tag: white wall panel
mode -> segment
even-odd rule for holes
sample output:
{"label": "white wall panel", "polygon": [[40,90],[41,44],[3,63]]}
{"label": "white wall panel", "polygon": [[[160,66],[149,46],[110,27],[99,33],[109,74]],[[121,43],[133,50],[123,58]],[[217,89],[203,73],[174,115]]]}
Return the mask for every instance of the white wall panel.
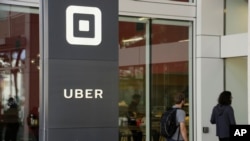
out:
{"label": "white wall panel", "polygon": [[247,33],[244,33],[240,34],[234,34],[230,35],[222,36],[221,41],[221,57],[223,58],[230,57],[247,56],[247,44],[248,37]]}
{"label": "white wall panel", "polygon": [[199,57],[216,58],[220,58],[220,37],[218,36],[197,36],[197,52],[196,56]]}
{"label": "white wall panel", "polygon": [[[196,67],[197,72],[196,81],[196,90],[197,96],[196,100],[197,102],[196,108],[197,119],[196,123],[197,125],[197,141],[213,141],[217,140],[217,138],[215,132],[215,126],[210,123],[210,118],[213,106],[217,103],[217,98],[219,94],[223,89],[223,60],[219,59],[205,58],[198,58]],[[209,127],[209,133],[203,133],[202,131],[203,127]]]}
{"label": "white wall panel", "polygon": [[[196,101],[197,103],[197,118],[196,129],[197,127],[196,141],[213,141],[218,140],[216,133],[215,126],[210,123],[210,118],[213,106],[217,103],[217,99],[219,94],[223,91],[224,87],[224,72],[223,59],[220,58],[220,36],[223,35],[223,30],[224,22],[223,24],[224,4],[224,0],[197,0],[197,8],[196,37],[197,37],[195,54],[196,56],[195,62],[196,72],[196,80],[195,78],[196,91],[195,93],[197,97]],[[209,133],[203,133],[203,127],[209,127]]]}
{"label": "white wall panel", "polygon": [[223,30],[224,22],[223,24],[224,10],[224,1],[222,0],[197,0],[197,34],[210,35],[223,35]]}

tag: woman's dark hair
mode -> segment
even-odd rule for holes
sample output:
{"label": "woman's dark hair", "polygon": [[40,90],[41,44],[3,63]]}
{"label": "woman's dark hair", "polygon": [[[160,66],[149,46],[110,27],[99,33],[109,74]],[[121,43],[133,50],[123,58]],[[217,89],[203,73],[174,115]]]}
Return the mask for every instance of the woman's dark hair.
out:
{"label": "woman's dark hair", "polygon": [[232,102],[232,95],[230,91],[225,91],[221,92],[221,93],[218,99],[218,103],[222,105],[230,105]]}

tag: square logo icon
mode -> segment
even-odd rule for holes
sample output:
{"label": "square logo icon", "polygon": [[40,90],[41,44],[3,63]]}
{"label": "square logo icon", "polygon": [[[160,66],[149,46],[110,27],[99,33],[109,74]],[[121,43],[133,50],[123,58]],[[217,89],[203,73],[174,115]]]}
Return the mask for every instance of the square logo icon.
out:
{"label": "square logo icon", "polygon": [[102,39],[102,14],[100,9],[96,7],[79,6],[71,5],[67,7],[66,12],[66,39],[69,44],[74,45],[82,45],[97,46],[101,43]]}

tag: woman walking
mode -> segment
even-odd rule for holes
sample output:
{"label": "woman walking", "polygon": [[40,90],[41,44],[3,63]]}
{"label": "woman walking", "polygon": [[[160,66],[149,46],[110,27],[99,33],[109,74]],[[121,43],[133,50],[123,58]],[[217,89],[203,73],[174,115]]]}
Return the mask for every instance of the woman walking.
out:
{"label": "woman walking", "polygon": [[220,141],[229,141],[230,133],[230,125],[235,125],[236,123],[234,113],[234,111],[231,105],[232,101],[232,95],[230,91],[223,91],[220,95],[218,99],[218,103],[213,109],[210,121],[212,124],[216,124],[216,136],[218,136],[219,140]]}

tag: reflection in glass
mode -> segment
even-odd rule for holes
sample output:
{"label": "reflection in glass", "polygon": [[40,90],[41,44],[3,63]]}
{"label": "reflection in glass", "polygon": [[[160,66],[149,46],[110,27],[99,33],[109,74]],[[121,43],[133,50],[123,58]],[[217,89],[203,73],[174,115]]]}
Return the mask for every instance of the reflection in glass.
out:
{"label": "reflection in glass", "polygon": [[120,140],[129,139],[135,141],[142,141],[145,136],[145,124],[143,124],[143,119],[145,119],[145,58],[143,58],[145,51],[145,23],[141,23],[135,20],[130,22],[126,21],[120,21],[119,24],[119,70],[120,74],[119,93],[119,123],[120,131],[119,129]]}
{"label": "reflection in glass", "polygon": [[[188,103],[189,99],[188,86],[189,65],[188,61],[189,51],[189,27],[181,24],[177,22],[170,22],[159,20],[153,20],[152,31],[152,41],[151,58],[152,56],[151,65],[151,110],[151,114],[152,134],[159,133],[159,121],[162,114],[165,110],[171,107],[175,104],[173,98],[176,93],[184,93],[186,98],[186,102],[184,109],[188,115]],[[189,121],[187,116],[187,124],[188,125]]]}
{"label": "reflection in glass", "polygon": [[122,17],[119,22],[119,69],[120,73],[119,78],[119,125],[120,141],[125,139],[127,140],[142,141],[146,140],[161,141],[166,140],[160,136],[159,130],[160,118],[163,112],[174,104],[173,97],[176,92],[181,92],[185,94],[186,98],[186,102],[184,109],[187,114],[186,122],[189,126],[189,104],[190,100],[189,93],[189,69],[190,63],[189,59],[190,41],[190,26],[189,22],[172,21],[168,20],[147,19]]}
{"label": "reflection in glass", "polygon": [[0,5],[0,76],[0,115],[1,120],[0,127],[0,140],[10,141],[23,140],[38,141],[38,117],[39,95],[39,24],[38,9],[8,5]]}

